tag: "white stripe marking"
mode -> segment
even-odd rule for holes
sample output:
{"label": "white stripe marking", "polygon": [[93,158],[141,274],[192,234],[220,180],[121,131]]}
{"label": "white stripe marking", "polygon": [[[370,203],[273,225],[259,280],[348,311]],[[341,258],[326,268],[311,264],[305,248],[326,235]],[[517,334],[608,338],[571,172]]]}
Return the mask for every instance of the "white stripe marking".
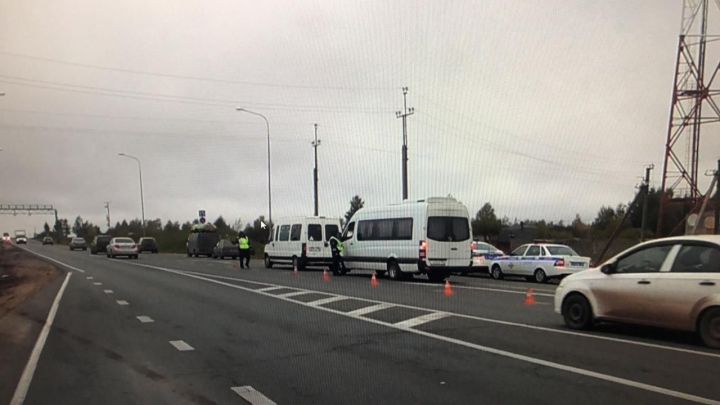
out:
{"label": "white stripe marking", "polygon": [[100,282],[95,282],[94,281],[93,285],[99,286],[103,284]]}
{"label": "white stripe marking", "polygon": [[36,341],[27,364],[24,369],[13,396],[9,405],[22,405],[26,397],[37,366],[38,361],[45,344],[55,318],[61,300],[72,273],[67,273],[65,278],[52,304],[44,325]]}
{"label": "white stripe marking", "polygon": [[387,303],[379,303],[377,304],[361,308],[348,312],[346,313],[351,316],[359,316],[367,314],[389,308],[393,307],[394,305]]}
{"label": "white stripe marking", "polygon": [[169,343],[173,346],[179,351],[192,351],[195,349],[194,348],[182,340],[177,340],[175,341],[169,341]]}
{"label": "white stripe marking", "polygon": [[276,295],[280,297],[285,297],[285,298],[297,296],[312,293],[309,291],[294,291],[296,292],[292,292],[283,294]]}
{"label": "white stripe marking", "polygon": [[451,315],[443,312],[435,312],[419,316],[402,321],[395,323],[394,326],[402,328],[410,328],[424,324],[433,321],[445,318]]}
{"label": "white stripe marking", "polygon": [[325,298],[305,303],[308,305],[315,306],[317,306],[324,305],[330,303],[343,300],[349,299],[348,297],[342,296],[335,296],[331,297]]}
{"label": "white stripe marking", "polygon": [[260,392],[256,390],[251,386],[242,386],[238,387],[231,387],[231,390],[238,394],[241,397],[252,405],[277,405],[276,403],[268,398]]}
{"label": "white stripe marking", "polygon": [[288,287],[280,286],[271,286],[269,287],[262,288],[255,290],[257,291],[266,292],[270,291],[284,289]]}
{"label": "white stripe marking", "polygon": [[[129,263],[136,266],[151,268],[187,277],[206,281],[212,283],[259,294],[289,302],[299,305],[313,308],[332,313],[349,317],[371,323],[389,327],[427,337],[455,344],[476,350],[522,361],[606,381],[686,400],[709,405],[720,405],[719,401],[665,388],[576,367],[566,365],[490,347],[480,345],[440,335],[411,328],[403,328],[370,318],[366,318],[326,307],[309,305],[300,301],[293,300],[262,292],[257,290],[204,277],[187,274],[181,271],[143,264]],[[391,306],[396,305],[385,304]]]}
{"label": "white stripe marking", "polygon": [[[466,286],[459,286],[454,284],[451,286],[455,289],[466,289],[486,291],[497,292],[509,293],[514,294],[526,294],[528,288],[522,290],[505,289],[484,287]],[[529,287],[533,289],[536,296],[554,297],[554,293],[544,293],[538,291],[547,291],[545,290],[538,290],[533,287]],[[436,284],[432,284],[413,282],[408,283],[409,284],[430,287],[441,288],[443,287]]]}
{"label": "white stripe marking", "polygon": [[148,316],[142,315],[138,316],[135,317],[142,323],[150,323],[154,322],[154,320]]}
{"label": "white stripe marking", "polygon": [[86,279],[88,280],[92,280],[95,278],[92,276],[87,276]]}
{"label": "white stripe marking", "polygon": [[114,291],[109,289],[105,289],[104,292],[106,294],[114,294]]}
{"label": "white stripe marking", "polygon": [[33,251],[27,248],[19,248],[38,256],[56,263],[65,267],[81,273],[85,273],[85,270],[80,269],[78,268],[59,261],[50,257],[41,254]]}
{"label": "white stripe marking", "polygon": [[117,304],[122,306],[126,306],[129,305],[129,302],[125,300],[116,300]]}

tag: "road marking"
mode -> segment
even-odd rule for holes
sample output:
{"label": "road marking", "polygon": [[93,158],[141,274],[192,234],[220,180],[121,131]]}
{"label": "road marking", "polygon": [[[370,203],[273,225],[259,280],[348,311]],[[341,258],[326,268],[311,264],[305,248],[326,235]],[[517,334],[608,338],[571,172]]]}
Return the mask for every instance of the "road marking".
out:
{"label": "road marking", "polygon": [[283,294],[279,294],[276,296],[287,297],[285,298],[292,297],[306,294],[313,293],[310,291],[294,291],[296,292],[292,292]]}
{"label": "road marking", "polygon": [[265,292],[283,289],[285,289],[289,287],[279,286],[271,286],[269,287],[268,287],[257,289],[257,291]]}
{"label": "road marking", "polygon": [[98,286],[102,285],[102,282],[95,282],[92,284]]}
{"label": "road marking", "polygon": [[38,361],[45,344],[55,318],[62,297],[67,286],[72,273],[67,273],[65,278],[52,304],[44,325],[37,339],[27,363],[22,374],[9,405],[22,405],[26,397],[37,366]]}
{"label": "road marking", "polygon": [[179,351],[192,351],[195,349],[194,348],[182,340],[177,340],[175,341],[169,341],[169,343],[173,346]]}
{"label": "road marking", "polygon": [[114,291],[109,289],[105,289],[104,292],[106,294],[113,294],[114,292]]}
{"label": "road marking", "polygon": [[116,300],[117,304],[122,306],[126,306],[129,305],[129,302],[125,300]]}
{"label": "road marking", "polygon": [[312,306],[319,306],[338,301],[349,299],[349,297],[343,296],[333,296],[326,298],[320,299],[313,301],[305,303]]}
{"label": "road marking", "polygon": [[95,278],[92,276],[87,276],[86,279],[88,280],[92,280]]}
{"label": "road marking", "polygon": [[[453,283],[452,288],[457,289],[466,289],[486,291],[507,293],[525,295],[528,289],[520,290],[505,289],[484,287],[468,286],[460,286]],[[549,293],[537,292],[540,291],[547,291],[545,290],[539,290],[532,287],[528,287],[535,291],[535,295],[537,296],[554,297],[554,293]],[[414,282],[410,282],[406,284],[409,284],[429,287],[442,288],[442,285]]]}
{"label": "road marking", "polygon": [[238,387],[231,387],[231,390],[236,393],[246,401],[252,405],[277,405],[276,403],[268,398],[260,392],[256,390],[251,386],[242,386]]}
{"label": "road marking", "polygon": [[402,328],[410,328],[424,324],[433,321],[445,318],[451,316],[450,314],[443,312],[434,312],[405,320],[395,323],[394,326]]}
{"label": "road marking", "polygon": [[366,307],[360,308],[346,313],[351,316],[359,316],[367,314],[389,308],[393,307],[394,305],[387,303],[380,303]]}
{"label": "road marking", "polygon": [[[720,405],[720,401],[644,383],[576,367],[537,358],[487,346],[480,345],[408,327],[400,327],[382,321],[351,314],[356,311],[345,312],[326,307],[309,305],[303,302],[281,297],[258,290],[205,277],[188,274],[181,271],[155,266],[133,263],[128,263],[135,266],[151,268],[224,286],[271,297],[298,305],[316,309],[391,328],[466,347],[471,349],[546,367],[618,384],[689,401],[709,405]],[[392,306],[400,305],[384,304]]]}
{"label": "road marking", "polygon": [[150,323],[154,322],[154,320],[148,316],[142,315],[138,316],[135,317],[142,323]]}
{"label": "road marking", "polygon": [[50,257],[41,254],[27,248],[21,248],[22,249],[45,259],[53,262],[65,267],[81,273],[85,273],[85,270],[80,269],[78,268],[59,261]]}

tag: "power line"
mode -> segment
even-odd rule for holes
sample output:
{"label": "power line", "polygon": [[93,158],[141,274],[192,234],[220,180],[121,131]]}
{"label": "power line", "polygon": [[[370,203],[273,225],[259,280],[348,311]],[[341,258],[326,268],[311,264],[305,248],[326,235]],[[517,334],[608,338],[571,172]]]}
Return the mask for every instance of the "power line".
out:
{"label": "power line", "polygon": [[364,87],[342,86],[321,86],[315,85],[283,84],[223,79],[168,73],[163,73],[98,65],[75,62],[11,52],[5,51],[0,51],[0,54],[14,57],[65,65],[70,66],[132,74],[159,77],[207,82],[227,84],[231,84],[262,87],[277,88],[304,89],[344,91],[348,90],[359,91],[385,91],[396,90],[396,87]]}

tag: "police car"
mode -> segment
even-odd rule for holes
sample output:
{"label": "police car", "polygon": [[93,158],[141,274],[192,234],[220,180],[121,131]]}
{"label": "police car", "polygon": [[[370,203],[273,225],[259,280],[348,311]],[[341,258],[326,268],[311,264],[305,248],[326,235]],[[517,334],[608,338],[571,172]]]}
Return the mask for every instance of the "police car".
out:
{"label": "police car", "polygon": [[473,241],[471,245],[472,265],[471,271],[478,269],[485,271],[489,268],[488,266],[491,261],[506,254],[503,251],[488,243],[481,241]]}
{"label": "police car", "polygon": [[502,279],[504,275],[523,276],[527,279],[540,283],[546,282],[552,278],[559,278],[585,270],[589,268],[590,258],[579,256],[576,252],[566,245],[543,243],[524,244],[516,249],[509,255],[497,258],[489,263],[490,275],[495,279]]}

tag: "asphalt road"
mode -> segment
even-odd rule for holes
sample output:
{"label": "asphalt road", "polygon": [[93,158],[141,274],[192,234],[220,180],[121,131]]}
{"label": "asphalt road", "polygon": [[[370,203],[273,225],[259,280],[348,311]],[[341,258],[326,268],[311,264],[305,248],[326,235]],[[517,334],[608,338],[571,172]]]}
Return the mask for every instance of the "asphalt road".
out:
{"label": "asphalt road", "polygon": [[[447,298],[443,286],[426,282],[424,278],[398,283],[380,277],[378,287],[371,287],[369,272],[324,280],[322,271],[293,272],[291,268],[265,269],[256,261],[250,270],[241,270],[234,261],[188,258],[181,255],[143,254],[139,260],[115,259],[31,243],[27,248],[69,266],[70,277],[29,389],[25,404],[106,404],[259,404],[268,399],[278,404],[459,403],[513,404],[597,404],[620,403],[645,404],[720,403],[720,352],[704,348],[693,334],[627,326],[605,325],[587,334],[567,331],[552,307],[553,284],[538,285],[518,280],[495,281],[482,276],[452,277],[453,295]],[[525,305],[527,288],[534,288],[537,305]]]}

